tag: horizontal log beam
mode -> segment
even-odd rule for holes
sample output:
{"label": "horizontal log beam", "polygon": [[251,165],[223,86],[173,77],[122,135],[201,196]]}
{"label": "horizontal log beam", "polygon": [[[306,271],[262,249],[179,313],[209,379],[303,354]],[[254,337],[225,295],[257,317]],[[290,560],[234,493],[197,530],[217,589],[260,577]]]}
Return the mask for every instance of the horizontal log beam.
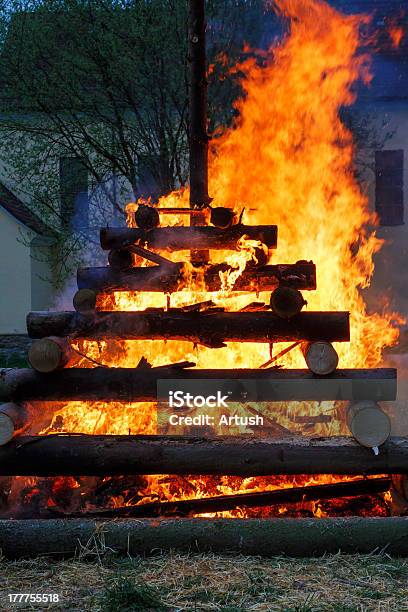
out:
{"label": "horizontal log beam", "polygon": [[[0,369],[0,401],[12,400],[17,401],[38,400],[51,401],[64,400],[141,402],[157,400],[157,381],[168,380],[189,382],[208,381],[215,381],[224,388],[238,380],[242,383],[249,383],[248,388],[255,392],[254,401],[306,401],[341,400],[345,401],[375,399],[379,401],[392,401],[396,399],[397,381],[396,369],[339,370],[324,378],[312,374],[309,370],[255,369],[189,369],[165,368],[94,368],[90,369],[71,368],[47,374],[37,372],[31,369]],[[257,381],[253,390],[252,381]]]}
{"label": "horizontal log beam", "polygon": [[235,249],[238,241],[241,237],[246,236],[252,240],[258,240],[269,248],[277,248],[277,225],[269,225],[247,226],[240,223],[224,229],[210,226],[191,226],[159,227],[149,230],[145,230],[138,228],[102,228],[100,232],[100,240],[103,250],[118,249],[131,244],[139,244],[148,248],[173,251],[194,249],[199,250],[216,249],[220,250]]}
{"label": "horizontal log beam", "polygon": [[329,499],[336,499],[346,497],[355,497],[367,495],[374,495],[388,491],[391,485],[391,478],[371,478],[320,485],[314,485],[266,491],[209,497],[166,502],[152,502],[131,506],[123,506],[68,515],[72,517],[91,516],[95,518],[145,518],[157,516],[190,516],[212,512],[220,512],[232,510],[239,508],[252,508],[267,507],[285,504],[292,504]]}
{"label": "horizontal log beam", "polygon": [[148,340],[161,339],[188,341],[216,348],[223,346],[225,342],[288,342],[300,340],[311,341],[320,340],[346,342],[350,340],[349,319],[349,312],[305,312],[293,317],[289,320],[283,319],[271,312],[219,312],[215,313],[150,311],[132,312],[97,312],[92,315],[81,314],[73,311],[57,312],[44,312],[32,312],[27,315],[27,328],[30,338],[40,338],[50,336],[68,336],[100,339],[113,338]]}
{"label": "horizontal log beam", "polygon": [[[188,275],[183,273],[184,265],[140,267],[136,267],[119,270],[113,266],[99,267],[78,268],[77,275],[77,284],[79,289],[92,289],[100,292],[121,291],[139,291],[172,292],[183,290],[193,283],[207,291],[219,291],[221,287],[220,272],[224,273],[232,268],[226,264],[209,265],[203,271],[198,268],[188,271]],[[312,262],[299,262],[294,264],[286,264],[268,265],[252,268],[248,266],[234,284],[233,291],[272,291],[281,284],[295,289],[310,290],[316,289],[316,268]]]}
{"label": "horizontal log beam", "polygon": [[33,558],[43,555],[63,557],[75,556],[92,542],[126,557],[142,555],[157,554],[157,550],[174,550],[187,553],[232,553],[268,557],[285,554],[294,557],[309,557],[341,552],[345,554],[368,554],[380,550],[386,550],[387,554],[406,557],[408,553],[408,517],[371,518],[361,517],[315,519],[305,518],[241,519],[141,519],[136,521],[132,519],[104,521],[88,519],[14,520],[0,520],[0,548],[6,559]]}
{"label": "horizontal log beam", "polygon": [[77,475],[88,476],[170,474],[185,475],[219,475],[256,476],[276,474],[396,474],[408,472],[408,438],[390,438],[380,449],[379,455],[375,455],[371,450],[361,446],[351,438],[342,437],[320,438],[309,438],[295,437],[286,439],[235,437],[210,439],[169,436],[133,436],[54,434],[42,436],[22,436],[0,448],[0,476],[40,476]]}

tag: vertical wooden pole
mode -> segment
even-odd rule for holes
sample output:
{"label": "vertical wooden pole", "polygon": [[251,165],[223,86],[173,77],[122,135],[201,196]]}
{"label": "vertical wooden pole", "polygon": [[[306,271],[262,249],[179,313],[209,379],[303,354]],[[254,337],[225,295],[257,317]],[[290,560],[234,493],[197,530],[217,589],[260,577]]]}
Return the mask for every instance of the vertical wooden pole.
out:
{"label": "vertical wooden pole", "polygon": [[[190,207],[197,209],[204,209],[211,201],[208,192],[208,145],[207,122],[207,85],[206,70],[205,11],[204,0],[189,0],[188,49],[190,68],[189,103],[189,142],[190,164]],[[208,260],[208,251],[201,252],[191,251],[191,260],[196,263],[202,263]],[[204,210],[202,214],[191,215],[191,225],[205,225],[208,218]]]}
{"label": "vertical wooden pole", "polygon": [[205,17],[204,0],[189,0],[189,50],[190,72],[190,89],[189,93],[190,115],[190,201],[192,207],[199,208],[205,207],[211,201],[208,194],[208,146],[207,123],[207,81],[206,76]]}

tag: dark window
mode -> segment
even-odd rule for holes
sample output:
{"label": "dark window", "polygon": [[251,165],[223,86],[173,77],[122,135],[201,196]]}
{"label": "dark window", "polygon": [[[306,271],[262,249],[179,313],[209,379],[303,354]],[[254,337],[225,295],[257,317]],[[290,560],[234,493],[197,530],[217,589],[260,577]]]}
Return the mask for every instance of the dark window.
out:
{"label": "dark window", "polygon": [[60,157],[60,186],[61,214],[63,223],[70,226],[74,229],[88,228],[89,224],[89,209],[88,186],[88,171],[81,158],[73,157]]}
{"label": "dark window", "polygon": [[375,173],[376,177],[375,192],[375,206],[380,220],[380,224],[384,226],[394,226],[404,224],[404,202],[403,179],[404,150],[383,150],[375,152]]}

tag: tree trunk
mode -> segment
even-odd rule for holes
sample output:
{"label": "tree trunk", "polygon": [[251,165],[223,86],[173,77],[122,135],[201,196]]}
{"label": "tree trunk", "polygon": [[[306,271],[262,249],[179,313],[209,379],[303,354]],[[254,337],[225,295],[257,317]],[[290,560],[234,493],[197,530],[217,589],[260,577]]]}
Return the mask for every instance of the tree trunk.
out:
{"label": "tree trunk", "polygon": [[64,400],[141,402],[150,401],[157,401],[157,384],[158,380],[209,381],[221,381],[220,385],[227,386],[230,381],[234,388],[234,381],[239,380],[255,393],[254,401],[305,401],[309,400],[322,401],[336,400],[340,401],[359,400],[375,397],[379,401],[393,401],[396,397],[396,369],[338,370],[329,377],[316,377],[309,370],[255,369],[192,369],[188,370],[172,367],[160,368],[70,368],[48,374],[42,374],[30,369],[0,369],[0,401],[11,400],[17,401],[38,400],[51,401]]}
{"label": "tree trunk", "polygon": [[58,312],[32,312],[27,315],[27,328],[30,338],[40,338],[48,336],[68,336],[104,339],[113,338],[149,340],[160,339],[187,341],[215,348],[224,346],[224,342],[258,342],[262,343],[324,340],[329,341],[347,342],[350,338],[349,325],[349,312],[303,312],[287,321],[270,312],[218,312],[214,313],[180,312],[118,312],[97,312],[89,316],[72,311]]}
{"label": "tree trunk", "polygon": [[[193,283],[207,291],[219,291],[221,287],[220,272],[224,273],[232,268],[226,264],[217,264],[202,268],[195,268],[186,275],[183,272],[184,265],[135,267],[124,270],[119,270],[112,267],[78,268],[77,275],[78,287],[102,292],[121,291],[147,291],[170,292],[178,291],[189,287]],[[268,291],[273,290],[281,284],[297,289],[312,290],[316,289],[316,271],[314,263],[268,265],[257,268],[246,268],[234,284],[234,291]]]}
{"label": "tree trunk", "polygon": [[264,225],[250,226],[237,224],[225,229],[208,226],[196,227],[188,226],[160,227],[149,230],[143,230],[139,228],[102,228],[100,232],[100,240],[103,250],[119,249],[134,243],[152,249],[173,251],[194,249],[199,250],[217,250],[236,249],[237,242],[242,236],[246,236],[250,239],[260,241],[270,249],[277,247],[277,225]]}
{"label": "tree trunk", "polygon": [[37,476],[79,475],[86,476],[140,475],[163,474],[190,475],[218,475],[257,476],[277,474],[398,474],[408,472],[408,438],[390,438],[381,448],[378,456],[352,439],[347,437],[270,439],[249,437],[230,437],[210,439],[172,436],[161,436],[52,434],[41,436],[21,436],[0,448],[0,475]]}
{"label": "tree trunk", "polygon": [[348,517],[313,519],[306,518],[248,519],[160,519],[99,521],[90,519],[16,520],[0,520],[0,548],[6,559],[35,558],[42,555],[73,556],[91,546],[103,550],[112,550],[126,557],[153,554],[160,550],[202,553],[206,552],[251,555],[269,557],[285,554],[295,557],[309,557],[330,554],[369,554],[379,550],[386,550],[389,555],[408,556],[408,518],[402,517],[382,518]]}

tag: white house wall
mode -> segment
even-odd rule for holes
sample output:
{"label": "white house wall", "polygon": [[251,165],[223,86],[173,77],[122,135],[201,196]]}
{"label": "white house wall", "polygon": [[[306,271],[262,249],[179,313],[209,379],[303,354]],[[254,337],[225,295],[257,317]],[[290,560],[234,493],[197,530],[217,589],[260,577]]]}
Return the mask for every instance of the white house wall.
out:
{"label": "white house wall", "polygon": [[[0,334],[26,333],[26,314],[31,308],[31,275],[30,248],[22,243],[22,230],[26,236],[28,231],[6,211],[0,205]],[[32,238],[34,233],[27,234]]]}

